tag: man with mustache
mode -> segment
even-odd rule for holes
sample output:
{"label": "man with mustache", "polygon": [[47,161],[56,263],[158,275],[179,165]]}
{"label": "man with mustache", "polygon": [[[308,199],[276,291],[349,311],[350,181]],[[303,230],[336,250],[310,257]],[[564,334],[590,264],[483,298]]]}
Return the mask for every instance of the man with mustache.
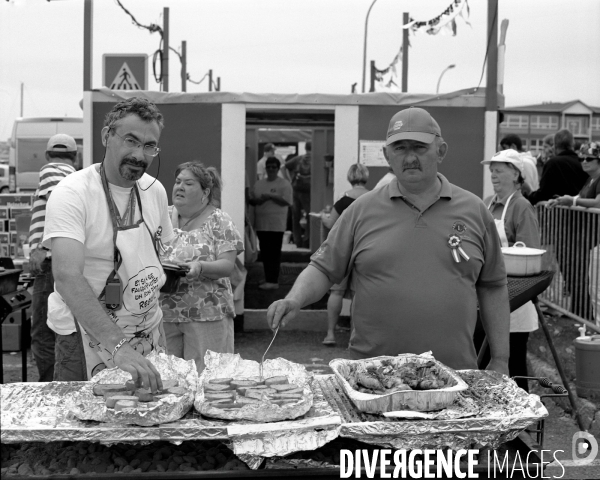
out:
{"label": "man with mustache", "polygon": [[477,369],[476,356],[473,340],[478,303],[490,346],[491,358],[488,368],[508,375],[509,339],[509,310],[507,282],[500,242],[492,216],[479,197],[450,183],[438,170],[448,150],[437,122],[423,109],[411,107],[395,114],[389,123],[384,154],[397,179],[358,198],[341,216],[323,244],[311,258],[311,263],[301,274],[285,299],[274,302],[268,309],[267,318],[272,328],[286,324],[296,316],[300,308],[319,300],[331,286],[350,274],[350,287],[355,293],[352,315],[353,326],[349,348],[353,359],[432,351],[435,358],[454,369]]}
{"label": "man with mustache", "polygon": [[117,103],[106,116],[100,139],[105,149],[102,161],[73,174],[56,187],[48,203],[43,245],[52,248],[56,290],[48,299],[48,324],[57,333],[55,379],[61,381],[87,380],[104,368],[117,366],[130,373],[136,382],[153,391],[162,388],[160,376],[155,367],[145,357],[149,352],[165,352],[165,340],[162,325],[162,312],[158,303],[158,293],[166,278],[159,259],[159,239],[168,243],[174,236],[167,210],[168,202],[163,184],[145,173],[160,150],[158,146],[163,124],[163,116],[154,104],[142,98],[133,98]]}

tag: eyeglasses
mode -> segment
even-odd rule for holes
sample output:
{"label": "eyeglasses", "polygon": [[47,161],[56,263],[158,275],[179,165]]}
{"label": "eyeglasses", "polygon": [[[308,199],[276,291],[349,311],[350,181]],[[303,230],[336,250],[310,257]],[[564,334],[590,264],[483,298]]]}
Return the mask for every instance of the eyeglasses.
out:
{"label": "eyeglasses", "polygon": [[143,153],[148,156],[154,157],[159,154],[160,150],[157,146],[149,145],[144,145],[137,140],[129,136],[124,137],[118,134],[114,128],[113,129],[114,134],[118,136],[122,140],[124,145],[128,148],[135,150],[139,148],[142,148]]}
{"label": "eyeglasses", "polygon": [[583,157],[579,160],[582,162],[590,162],[595,160],[599,160],[600,162],[600,158],[596,157]]}
{"label": "eyeglasses", "polygon": [[270,170],[277,170],[279,167],[273,165],[271,166],[266,166],[265,169]]}

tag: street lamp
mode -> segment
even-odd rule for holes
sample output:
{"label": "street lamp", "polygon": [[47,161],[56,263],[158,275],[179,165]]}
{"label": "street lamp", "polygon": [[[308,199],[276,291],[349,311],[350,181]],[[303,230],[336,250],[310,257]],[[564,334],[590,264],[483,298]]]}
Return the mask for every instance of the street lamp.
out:
{"label": "street lamp", "polygon": [[452,64],[448,66],[442,71],[438,80],[436,91],[436,94],[439,93],[439,89],[442,77],[443,77],[444,73],[450,69],[455,68],[455,64]]}
{"label": "street lamp", "polygon": [[362,82],[362,93],[366,92],[365,91],[365,87],[366,65],[366,61],[367,41],[367,37],[368,21],[370,12],[377,0],[373,0],[368,10],[365,21],[364,43],[363,50],[363,59]]}

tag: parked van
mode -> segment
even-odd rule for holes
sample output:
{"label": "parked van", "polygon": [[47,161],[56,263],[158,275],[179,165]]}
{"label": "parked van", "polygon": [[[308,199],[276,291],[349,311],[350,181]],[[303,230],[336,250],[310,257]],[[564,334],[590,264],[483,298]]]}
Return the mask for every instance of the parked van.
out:
{"label": "parked van", "polygon": [[78,146],[78,156],[75,163],[75,168],[79,170],[82,166],[83,152],[83,118],[67,117],[43,117],[39,118],[17,118],[14,123],[9,152],[9,188],[11,192],[33,191],[38,187],[39,179],[39,172],[42,166],[47,163],[45,156],[45,152],[49,138],[58,133],[63,133],[73,136]]}

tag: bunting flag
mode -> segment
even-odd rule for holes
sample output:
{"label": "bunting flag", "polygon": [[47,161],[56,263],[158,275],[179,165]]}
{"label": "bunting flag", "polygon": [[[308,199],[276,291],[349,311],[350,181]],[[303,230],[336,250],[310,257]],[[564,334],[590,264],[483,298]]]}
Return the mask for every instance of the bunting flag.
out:
{"label": "bunting flag", "polygon": [[412,33],[424,32],[431,35],[437,35],[438,33],[456,35],[457,30],[456,19],[459,15],[464,20],[467,25],[471,26],[468,20],[470,12],[467,0],[454,0],[446,10],[436,17],[426,22],[419,21],[409,18],[409,22],[403,26],[403,29],[410,29]]}
{"label": "bunting flag", "polygon": [[401,64],[402,54],[402,46],[388,67],[382,70],[376,69],[374,73],[375,77],[375,91],[399,91],[400,88],[397,82],[397,77],[398,77],[396,65],[400,62]]}

